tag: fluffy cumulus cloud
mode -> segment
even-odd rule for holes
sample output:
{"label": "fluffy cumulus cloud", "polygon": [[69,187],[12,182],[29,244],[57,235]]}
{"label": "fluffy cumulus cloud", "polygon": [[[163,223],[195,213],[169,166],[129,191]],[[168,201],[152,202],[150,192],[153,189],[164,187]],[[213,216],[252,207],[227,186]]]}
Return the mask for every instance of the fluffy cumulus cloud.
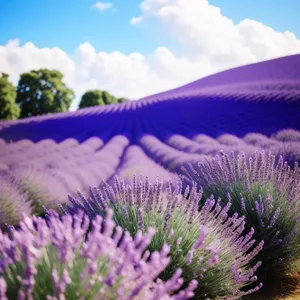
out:
{"label": "fluffy cumulus cloud", "polygon": [[99,2],[95,3],[92,7],[93,8],[101,11],[102,12],[106,10],[111,9],[113,6],[113,4],[109,2]]}
{"label": "fluffy cumulus cloud", "polygon": [[87,42],[80,45],[72,55],[68,55],[59,48],[37,48],[31,42],[20,46],[16,40],[10,41],[4,46],[0,46],[0,71],[4,71],[10,74],[15,83],[19,74],[25,71],[42,67],[59,69],[65,76],[65,81],[77,93],[77,99],[72,106],[72,110],[77,107],[80,95],[89,89],[104,89],[115,95],[134,99],[172,88],[228,68],[300,52],[300,42],[292,32],[278,32],[267,26],[254,20],[246,19],[236,24],[230,19],[223,15],[220,8],[210,5],[207,0],[145,0],[140,5],[141,14],[132,18],[129,22],[134,26],[140,22],[149,27],[154,18],[161,26],[167,35],[180,45],[183,50],[181,56],[166,47],[159,47],[152,53],[148,55],[133,53],[126,55],[119,52],[96,52],[92,45]]}

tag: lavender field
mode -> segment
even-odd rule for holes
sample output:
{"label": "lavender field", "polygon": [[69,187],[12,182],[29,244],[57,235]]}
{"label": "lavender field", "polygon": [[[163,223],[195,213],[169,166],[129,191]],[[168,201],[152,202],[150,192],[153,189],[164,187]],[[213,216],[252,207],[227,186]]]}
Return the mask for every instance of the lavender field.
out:
{"label": "lavender field", "polygon": [[[2,229],[0,236],[0,299],[249,299],[277,299],[285,292],[285,287],[274,296],[271,280],[286,280],[288,274],[298,275],[300,270],[300,137],[300,55],[293,55],[233,69],[204,78],[179,88],[138,100],[111,105],[86,108],[74,111],[0,122],[0,222]],[[300,299],[296,291],[299,286],[290,279],[290,293],[294,299]]]}

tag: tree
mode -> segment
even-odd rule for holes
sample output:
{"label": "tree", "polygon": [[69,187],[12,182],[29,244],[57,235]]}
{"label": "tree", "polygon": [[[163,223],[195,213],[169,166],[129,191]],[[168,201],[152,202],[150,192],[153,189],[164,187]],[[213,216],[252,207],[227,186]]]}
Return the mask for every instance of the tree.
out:
{"label": "tree", "polygon": [[119,98],[118,99],[118,103],[122,103],[127,101],[129,100],[123,97]]}
{"label": "tree", "polygon": [[83,95],[80,102],[79,106],[80,110],[82,108],[100,105],[104,105],[122,103],[120,102],[128,101],[124,98],[117,98],[105,91],[95,90],[90,90]]}
{"label": "tree", "polygon": [[105,105],[105,104],[102,98],[102,91],[98,90],[89,90],[91,91],[87,91],[82,97],[79,106],[79,108],[83,108],[88,107],[100,105]]}
{"label": "tree", "polygon": [[103,91],[102,94],[102,98],[104,102],[106,105],[109,104],[113,104],[118,103],[117,100],[117,98],[116,98],[108,93],[109,92]]}
{"label": "tree", "polygon": [[63,76],[58,70],[39,69],[41,70],[34,70],[27,73],[23,73],[20,78],[17,88],[17,97],[16,102],[20,105],[22,118],[50,113],[63,112],[68,111],[74,97],[74,92],[66,86],[62,80]]}
{"label": "tree", "polygon": [[15,88],[12,83],[8,80],[9,76],[7,74],[3,73],[2,74],[0,78],[0,119],[3,120],[13,120],[18,118],[20,114],[20,109],[18,105],[16,103],[16,96],[17,94]]}

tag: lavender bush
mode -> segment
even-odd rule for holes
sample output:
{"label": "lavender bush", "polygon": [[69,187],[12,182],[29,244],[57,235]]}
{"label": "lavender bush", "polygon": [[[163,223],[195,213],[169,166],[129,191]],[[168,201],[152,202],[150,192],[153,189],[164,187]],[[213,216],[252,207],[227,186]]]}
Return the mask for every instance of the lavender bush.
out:
{"label": "lavender bush", "polygon": [[65,196],[67,192],[63,184],[55,176],[48,172],[44,170],[40,170],[33,168],[18,168],[7,173],[7,176],[13,178],[14,181],[18,183],[19,188],[23,193],[27,193],[34,206],[33,212],[38,215],[43,213],[42,205],[45,205],[49,208],[57,208],[58,203],[61,203],[65,201],[67,197]]}
{"label": "lavender bush", "polygon": [[175,135],[171,135],[168,139],[167,142],[171,147],[184,152],[187,153],[192,153],[208,155],[214,155],[220,151],[221,145],[217,140],[212,139],[214,142],[211,143],[209,139],[206,141],[204,140],[202,141],[200,136],[200,141],[195,141],[183,136],[177,134],[173,134]]}
{"label": "lavender bush", "polygon": [[221,134],[217,139],[218,142],[223,145],[232,146],[245,146],[245,142],[241,139],[236,136],[235,136],[231,134]]}
{"label": "lavender bush", "polygon": [[217,140],[207,135],[203,134],[196,134],[193,138],[192,140],[196,141],[197,143],[202,144],[212,145],[219,146],[220,144]]}
{"label": "lavender bush", "polygon": [[172,172],[178,172],[183,164],[189,163],[196,162],[203,159],[204,155],[199,154],[195,153],[188,153],[181,151],[175,149],[167,145],[154,136],[148,135],[143,135],[139,142],[141,147],[145,152],[148,155],[158,163],[165,167],[167,169]]}
{"label": "lavender bush", "polygon": [[300,169],[296,162],[293,169],[279,157],[278,164],[275,164],[275,156],[270,153],[266,155],[262,152],[256,152],[255,157],[250,157],[248,161],[244,155],[230,156],[221,152],[221,157],[217,156],[213,159],[209,160],[205,163],[201,162],[196,166],[189,166],[189,169],[183,168],[185,175],[191,180],[195,181],[204,188],[203,197],[207,197],[212,194],[224,197],[229,191],[232,199],[232,214],[237,212],[245,217],[246,223],[248,227],[252,226],[255,230],[254,238],[258,240],[262,239],[265,242],[263,250],[258,254],[257,259],[263,261],[263,267],[259,270],[271,275],[275,274],[280,275],[294,267],[294,263],[300,258]]}
{"label": "lavender bush", "polygon": [[150,159],[140,147],[136,145],[132,145],[127,148],[123,158],[122,163],[118,168],[117,175],[125,180],[131,182],[133,174],[137,173],[139,174],[143,173],[147,173],[150,181],[155,181],[157,175],[161,178],[166,180],[170,179],[174,182],[178,181],[179,177],[176,173],[172,173],[165,169],[161,166]]}
{"label": "lavender bush", "polygon": [[0,147],[3,148],[6,144],[5,140],[4,140],[0,138]]}
{"label": "lavender bush", "polygon": [[300,161],[300,141],[287,141],[289,142],[285,142],[281,143],[281,145],[272,148],[272,152],[277,156],[282,155],[285,161],[286,161],[290,164],[293,164],[293,162],[298,161]]}
{"label": "lavender bush", "polygon": [[243,137],[243,140],[249,145],[251,145],[259,147],[263,149],[268,148],[275,147],[276,149],[280,143],[280,142],[274,139],[269,138],[266,136],[262,134],[258,133],[249,133]]}
{"label": "lavender bush", "polygon": [[6,177],[0,175],[0,228],[4,228],[5,224],[15,225],[18,224],[21,219],[22,213],[30,214],[32,211],[32,204],[27,194],[21,192],[18,186],[15,181],[10,178]]}
{"label": "lavender bush", "polygon": [[[79,192],[80,200],[69,196],[71,203],[66,208],[61,207],[64,213],[74,213],[82,209],[93,219],[100,215],[105,215],[108,209],[113,208],[114,212],[114,219],[118,225],[129,231],[132,236],[139,236],[139,229],[143,232],[147,231],[149,227],[154,227],[157,231],[148,249],[152,252],[157,251],[166,243],[171,245],[171,262],[167,269],[161,274],[160,279],[167,280],[172,277],[175,271],[179,266],[183,271],[183,277],[186,284],[195,279],[199,280],[199,286],[196,291],[196,299],[214,298],[219,299],[238,299],[242,296],[257,291],[262,285],[253,286],[253,282],[257,280],[255,273],[261,263],[257,262],[252,268],[247,267],[263,246],[263,241],[254,247],[256,241],[252,240],[253,228],[244,237],[243,234],[245,226],[244,217],[239,218],[237,214],[229,219],[227,213],[231,204],[230,200],[222,209],[219,198],[217,201],[212,197],[206,201],[201,211],[197,212],[198,202],[202,195],[202,190],[198,191],[196,185],[186,189],[183,196],[181,192],[183,183],[179,181],[174,190],[170,181],[168,189],[163,189],[163,182],[158,180],[153,186],[147,179],[138,183],[134,175],[132,185],[127,185],[116,177],[114,186],[103,182],[101,189],[91,187],[88,200]],[[246,286],[250,285],[254,287],[247,290]],[[191,195],[187,201],[187,194]]]}
{"label": "lavender bush", "polygon": [[243,151],[247,153],[260,149],[260,148],[248,144],[241,139],[233,135],[228,134],[224,134],[220,136],[212,142],[206,137],[202,135],[199,135],[194,138],[194,140],[190,140],[189,138],[176,134],[171,136],[167,139],[167,143],[174,148],[184,152],[188,154],[197,154],[210,156],[210,154],[214,156],[222,150],[228,152],[232,151],[236,153]]}
{"label": "lavender bush", "polygon": [[156,251],[150,255],[149,251],[145,251],[156,231],[150,227],[143,236],[140,231],[133,240],[128,233],[116,226],[112,219],[112,211],[108,210],[105,221],[98,215],[93,221],[91,230],[85,239],[86,232],[90,224],[89,219],[83,212],[79,212],[73,216],[69,215],[61,217],[52,212],[47,216],[47,221],[39,217],[30,217],[23,215],[19,230],[11,228],[11,238],[6,234],[0,231],[0,298],[4,300],[23,299],[91,299],[187,299],[193,296],[193,291],[198,283],[193,280],[187,288],[177,293],[175,292],[182,287],[181,270],[177,270],[169,281],[165,282],[156,279],[169,263],[169,246],[164,245],[160,252]]}
{"label": "lavender bush", "polygon": [[2,147],[1,145],[0,154],[1,156],[10,153],[14,153],[18,151],[22,151],[24,149],[33,145],[33,142],[30,140],[24,139],[19,141],[18,141],[14,143],[8,142],[6,142]]}
{"label": "lavender bush", "polygon": [[286,129],[278,131],[276,134],[273,134],[273,138],[279,141],[286,142],[300,142],[300,132],[299,130],[291,129]]}

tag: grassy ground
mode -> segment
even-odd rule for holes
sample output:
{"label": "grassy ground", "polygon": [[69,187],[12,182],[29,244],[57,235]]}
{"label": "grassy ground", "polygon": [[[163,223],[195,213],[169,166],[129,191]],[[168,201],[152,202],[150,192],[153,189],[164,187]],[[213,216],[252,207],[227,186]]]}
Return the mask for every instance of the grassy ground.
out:
{"label": "grassy ground", "polygon": [[287,274],[284,278],[280,280],[275,278],[270,279],[264,286],[260,292],[254,294],[247,298],[247,300],[300,300],[300,272],[292,274]]}
{"label": "grassy ground", "polygon": [[288,295],[280,297],[274,298],[277,300],[300,300],[300,272],[299,272],[296,274],[290,275],[290,279],[288,283],[287,282],[287,287]]}
{"label": "grassy ground", "polygon": [[[283,293],[284,295],[278,297],[276,298],[275,296],[274,300],[300,300],[300,272],[296,274],[291,274],[287,279],[286,286],[283,285],[282,287]],[[286,290],[284,293],[284,289]]]}

